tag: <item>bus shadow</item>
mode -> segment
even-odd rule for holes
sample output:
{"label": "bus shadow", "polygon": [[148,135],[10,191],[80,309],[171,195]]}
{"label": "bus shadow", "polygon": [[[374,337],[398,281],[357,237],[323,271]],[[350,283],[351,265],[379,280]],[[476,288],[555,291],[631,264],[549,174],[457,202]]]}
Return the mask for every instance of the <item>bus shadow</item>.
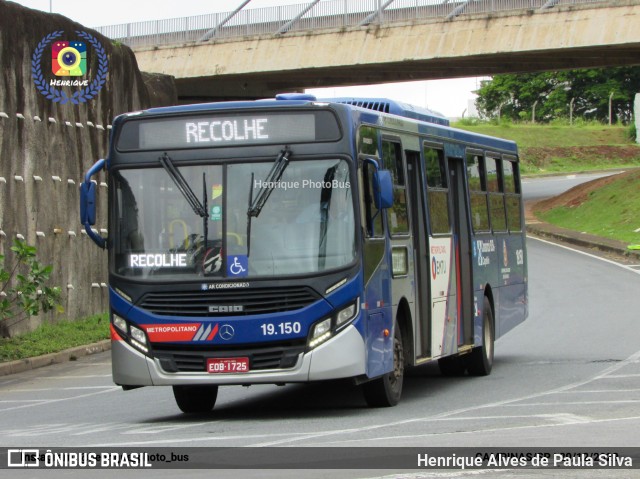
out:
{"label": "bus shadow", "polygon": [[[364,415],[386,416],[392,408],[371,408],[367,405],[360,387],[353,384],[352,380],[335,380],[304,384],[290,384],[280,387],[272,385],[255,385],[247,388],[233,387],[221,387],[218,394],[218,401],[213,411],[205,414],[181,414],[176,407],[176,414],[149,419],[143,422],[150,424],[169,422],[183,423],[221,420],[236,421],[250,420],[271,421],[324,418],[331,417],[356,417]],[[495,380],[510,369],[513,365],[522,362],[522,357],[514,355],[496,358],[493,373],[486,377],[471,377],[467,375],[450,377],[442,375],[436,361],[421,366],[406,368],[401,402],[398,407],[403,408],[411,404],[422,403],[428,405],[429,400],[440,401],[449,394],[453,395],[468,393],[475,381]]]}
{"label": "bus shadow", "polygon": [[[369,415],[373,412],[378,415],[386,415],[387,408],[368,408],[360,386],[355,386],[351,380],[336,380],[305,384],[291,384],[280,387],[269,385],[247,387],[242,397],[230,399],[225,387],[220,388],[217,403],[213,411],[206,414],[186,415],[178,413],[174,416],[151,419],[149,423],[172,421],[187,422],[209,420],[266,420],[273,421],[293,419],[309,419],[331,417]],[[441,376],[437,363],[406,369],[400,407],[409,403],[427,400],[435,395],[446,394],[447,389],[459,387],[462,381],[469,378]],[[237,396],[240,390],[236,389],[233,394]]]}

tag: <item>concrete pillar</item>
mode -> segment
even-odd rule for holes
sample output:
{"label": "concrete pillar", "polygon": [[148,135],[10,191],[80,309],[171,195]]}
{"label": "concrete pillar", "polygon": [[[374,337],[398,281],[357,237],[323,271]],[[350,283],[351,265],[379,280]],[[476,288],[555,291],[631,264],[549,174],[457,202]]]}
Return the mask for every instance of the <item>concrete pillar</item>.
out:
{"label": "concrete pillar", "polygon": [[634,115],[636,130],[636,142],[640,144],[640,93],[636,93],[635,97],[634,108]]}

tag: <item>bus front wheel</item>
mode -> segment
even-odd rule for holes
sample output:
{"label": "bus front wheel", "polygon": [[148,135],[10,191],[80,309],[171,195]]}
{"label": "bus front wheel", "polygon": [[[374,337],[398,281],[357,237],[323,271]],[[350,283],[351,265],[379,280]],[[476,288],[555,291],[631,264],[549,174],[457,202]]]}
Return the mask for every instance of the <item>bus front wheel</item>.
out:
{"label": "bus front wheel", "polygon": [[173,391],[176,402],[181,411],[189,414],[210,412],[213,408],[217,399],[218,387],[209,385],[206,386],[192,385],[186,386],[173,386]]}
{"label": "bus front wheel", "polygon": [[397,405],[400,399],[402,390],[404,373],[404,352],[400,328],[397,321],[394,326],[393,353],[393,370],[381,377],[368,382],[363,385],[363,391],[366,402],[371,407],[389,407]]}
{"label": "bus front wheel", "polygon": [[475,376],[486,376],[490,374],[492,368],[494,356],[494,342],[495,338],[494,327],[494,317],[490,301],[485,295],[483,305],[483,326],[482,331],[483,341],[482,345],[474,348],[471,353],[465,358],[468,374]]}

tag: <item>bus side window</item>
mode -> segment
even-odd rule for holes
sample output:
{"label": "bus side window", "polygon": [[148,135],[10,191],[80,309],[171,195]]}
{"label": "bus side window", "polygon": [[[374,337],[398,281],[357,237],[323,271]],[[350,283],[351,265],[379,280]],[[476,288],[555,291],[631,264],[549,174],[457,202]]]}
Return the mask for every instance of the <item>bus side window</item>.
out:
{"label": "bus side window", "polygon": [[373,195],[373,181],[374,167],[368,163],[364,163],[362,167],[363,193],[364,198],[365,222],[366,235],[370,238],[377,238],[383,236],[383,231],[382,214],[376,207]]}
{"label": "bus side window", "polygon": [[388,226],[392,235],[403,235],[409,233],[409,224],[406,195],[406,188],[401,144],[395,141],[383,140],[382,144],[383,162],[383,168],[387,169],[391,172],[393,183],[393,193],[394,199],[393,206],[387,210],[388,218]]}
{"label": "bus side window", "polygon": [[502,174],[502,160],[487,156],[485,160],[487,179],[487,185],[489,193],[488,197],[489,201],[491,224],[493,232],[505,232],[507,228],[504,200]]}
{"label": "bus side window", "polygon": [[517,169],[517,163],[511,161],[503,158],[503,172],[505,197],[508,231],[515,232],[522,232],[521,202],[521,196],[516,179]]}
{"label": "bus side window", "polygon": [[358,150],[360,154],[365,156],[372,157],[379,157],[378,146],[378,131],[376,128],[369,126],[361,126],[358,132],[358,143],[359,147]]}
{"label": "bus side window", "polygon": [[489,219],[487,201],[487,192],[484,164],[484,157],[479,154],[472,154],[467,154],[467,177],[470,196],[472,224],[474,232],[484,232],[489,231]]}
{"label": "bus side window", "polygon": [[432,234],[447,234],[451,232],[450,214],[448,196],[448,181],[443,150],[432,148],[425,145],[423,150],[427,185],[428,197],[429,220]]}

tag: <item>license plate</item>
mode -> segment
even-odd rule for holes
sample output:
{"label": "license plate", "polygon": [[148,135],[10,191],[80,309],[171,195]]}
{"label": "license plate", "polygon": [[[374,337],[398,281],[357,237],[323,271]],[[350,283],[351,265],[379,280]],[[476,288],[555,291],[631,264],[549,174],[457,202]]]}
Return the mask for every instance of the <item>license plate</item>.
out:
{"label": "license plate", "polygon": [[245,373],[249,372],[249,357],[239,357],[237,358],[211,358],[207,359],[207,372],[212,374],[233,373]]}

